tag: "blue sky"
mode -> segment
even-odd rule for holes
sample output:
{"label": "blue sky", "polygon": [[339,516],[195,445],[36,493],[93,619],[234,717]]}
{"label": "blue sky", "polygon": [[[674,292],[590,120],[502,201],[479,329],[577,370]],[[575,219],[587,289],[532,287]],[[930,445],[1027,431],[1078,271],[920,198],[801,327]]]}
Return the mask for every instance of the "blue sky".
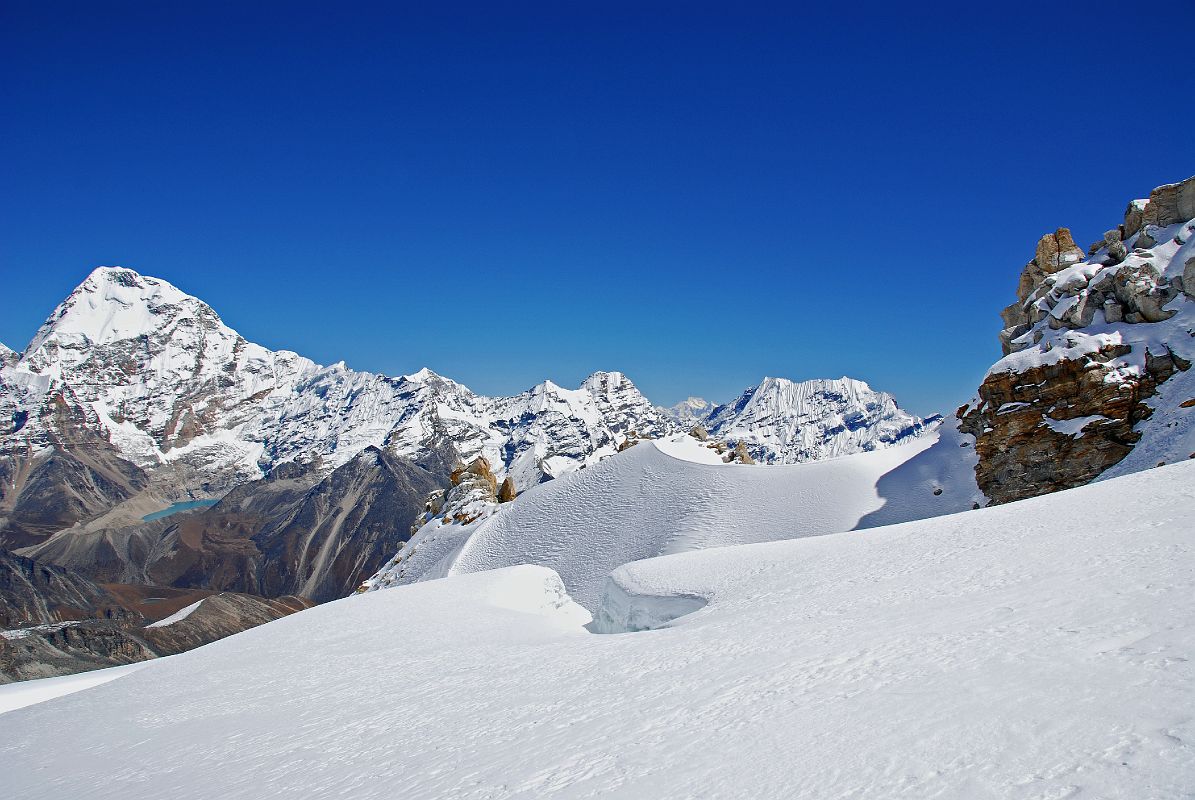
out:
{"label": "blue sky", "polygon": [[625,3],[401,6],[213,3],[8,3],[0,22],[0,341],[20,350],[53,307],[97,264],[119,264],[167,279],[208,302],[246,338],[321,360],[398,375],[426,365],[485,393],[514,393],[546,377],[571,386],[596,369],[624,370],[655,402],[673,403],[692,393],[724,401],[763,376],[863,378],[917,412],[949,409],[968,397],[997,353],[998,318],[1039,235],[1067,224],[1084,246],[1118,221],[1127,200],[1195,172],[1194,118],[1177,65],[1190,59],[1179,34],[1195,21],[1189,1],[1127,14],[1123,4],[829,5],[812,12],[781,4]]}

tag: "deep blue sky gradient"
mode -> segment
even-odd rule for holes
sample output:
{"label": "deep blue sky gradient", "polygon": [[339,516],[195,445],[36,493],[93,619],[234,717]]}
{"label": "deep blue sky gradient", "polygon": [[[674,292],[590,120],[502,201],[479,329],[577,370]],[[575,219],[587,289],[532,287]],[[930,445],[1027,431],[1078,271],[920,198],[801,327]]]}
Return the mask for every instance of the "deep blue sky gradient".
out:
{"label": "deep blue sky gradient", "polygon": [[766,374],[798,379],[852,375],[893,393],[914,412],[947,411],[970,395],[997,352],[998,317],[1041,233],[1069,224],[1083,246],[1119,221],[1126,201],[1195,172],[1195,119],[1182,74],[1192,60],[1181,33],[1195,22],[1190,1],[1130,12],[1124,4],[828,4],[813,12],[784,4],[433,4],[389,7],[343,3],[12,3],[0,12],[0,341],[20,350],[53,307],[97,264],[119,264],[166,279],[207,301],[246,338],[320,360],[398,375],[428,366],[485,393],[515,393],[547,377],[571,387],[597,368],[624,370],[654,402],[671,404],[692,393],[723,401]]}

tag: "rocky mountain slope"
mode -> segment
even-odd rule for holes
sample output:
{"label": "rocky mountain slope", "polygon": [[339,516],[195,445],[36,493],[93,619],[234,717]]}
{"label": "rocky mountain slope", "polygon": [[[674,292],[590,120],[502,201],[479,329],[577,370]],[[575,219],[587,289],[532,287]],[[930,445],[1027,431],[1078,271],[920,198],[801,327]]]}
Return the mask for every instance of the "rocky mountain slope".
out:
{"label": "rocky mountain slope", "polygon": [[1005,356],[989,369],[975,400],[959,410],[963,430],[975,436],[978,484],[995,503],[1015,500],[1084,484],[1098,477],[1121,474],[1195,456],[1195,373],[1189,371],[1195,352],[1195,178],[1155,188],[1148,199],[1130,202],[1121,223],[1083,253],[1065,228],[1043,237],[1019,281],[1016,301],[1002,313],[1006,328],[999,335]]}
{"label": "rocky mountain slope", "polygon": [[23,548],[20,554],[46,562],[66,566],[103,581],[231,591],[274,597],[291,594],[322,601],[346,595],[383,564],[408,537],[411,520],[422,510],[427,496],[447,479],[448,467],[434,459],[421,465],[371,446],[324,478],[311,462],[286,462],[261,479],[238,486],[210,508],[182,513],[151,522],[107,527],[102,522],[66,529],[35,546]]}
{"label": "rocky mountain slope", "polygon": [[98,435],[84,429],[73,430],[67,426],[61,426],[56,430],[47,432],[44,445],[36,449],[27,441],[19,451],[0,457],[0,548],[15,548],[36,544],[57,531],[102,514],[146,489],[149,482],[145,472],[120,456],[117,450]]}
{"label": "rocky mountain slope", "polygon": [[269,599],[250,595],[174,589],[142,585],[97,583],[70,569],[37,561],[0,550],[0,682],[55,676],[138,661],[176,653],[211,642],[311,605],[309,601],[292,597]]}

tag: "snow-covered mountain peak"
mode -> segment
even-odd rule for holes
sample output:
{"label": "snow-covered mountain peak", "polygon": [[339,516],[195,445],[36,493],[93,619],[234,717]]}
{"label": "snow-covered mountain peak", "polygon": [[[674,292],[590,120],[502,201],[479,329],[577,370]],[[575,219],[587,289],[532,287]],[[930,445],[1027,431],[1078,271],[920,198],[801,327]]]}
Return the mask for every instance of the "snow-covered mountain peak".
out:
{"label": "snow-covered mountain peak", "polygon": [[866,382],[846,377],[835,379],[818,379],[796,382],[786,378],[766,377],[757,386],[748,388],[737,398],[710,411],[702,422],[712,435],[735,443],[744,442],[755,461],[766,463],[794,463],[872,450],[893,444],[919,434],[925,430],[925,421],[899,408],[891,395],[873,390]]}
{"label": "snow-covered mountain peak", "polygon": [[133,270],[119,267],[99,267],[92,271],[82,283],[60,304],[34,337],[30,349],[35,350],[52,337],[65,341],[97,345],[141,335],[148,329],[167,323],[168,309],[177,308],[189,316],[210,318],[219,324],[219,319],[210,307],[163,280],[142,276]]}
{"label": "snow-covered mountain peak", "polygon": [[717,404],[699,397],[692,396],[670,407],[660,409],[684,428],[689,428],[702,423],[717,406]]}
{"label": "snow-covered mountain peak", "polygon": [[582,383],[580,387],[594,394],[609,394],[613,392],[632,390],[638,392],[637,388],[621,371],[596,371],[586,378]]}
{"label": "snow-covered mountain peak", "polygon": [[410,383],[425,384],[441,384],[446,383],[456,385],[460,385],[450,379],[444,377],[425,366],[420,369],[416,372],[411,374],[400,376],[402,380]]}
{"label": "snow-covered mountain peak", "polygon": [[116,266],[94,270],[47,319],[23,357],[6,356],[0,374],[0,420],[19,420],[0,444],[11,453],[45,444],[62,423],[58,407],[65,404],[73,424],[82,424],[112,442],[125,457],[150,470],[169,465],[170,479],[191,491],[198,484],[218,492],[282,463],[299,458],[318,458],[324,470],[334,470],[371,445],[405,456],[472,459],[483,455],[499,475],[511,475],[521,489],[613,454],[629,430],[657,436],[670,431],[669,424],[621,373],[594,373],[580,388],[566,389],[549,380],[514,397],[485,397],[427,368],[397,378],[349,369],[343,362],[324,367],[288,351],[272,351],[249,342],[223,323],[211,307],[164,281]]}

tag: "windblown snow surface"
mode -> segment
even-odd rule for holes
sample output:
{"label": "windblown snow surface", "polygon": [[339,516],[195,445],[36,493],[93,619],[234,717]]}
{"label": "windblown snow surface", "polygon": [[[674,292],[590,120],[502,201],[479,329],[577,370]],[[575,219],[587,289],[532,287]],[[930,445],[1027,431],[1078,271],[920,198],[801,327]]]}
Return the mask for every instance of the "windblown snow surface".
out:
{"label": "windblown snow surface", "polygon": [[[1195,462],[1185,462],[1022,502],[860,532],[696,551],[625,564],[616,570],[594,624],[549,567],[523,565],[367,593],[307,610],[161,662],[112,682],[0,716],[0,763],[7,797],[326,798],[944,798],[1189,798],[1195,786],[1195,567],[1191,520],[1195,510]],[[746,525],[760,524],[753,496],[726,496]],[[609,530],[576,531],[598,539]]]}
{"label": "windblown snow surface", "polygon": [[484,521],[470,525],[426,525],[404,548],[399,559],[368,582],[379,587],[523,564],[547,565],[560,575],[573,599],[591,611],[596,610],[609,572],[626,562],[691,550],[820,535],[951,513],[986,502],[975,484],[973,438],[958,432],[953,419],[927,434],[895,447],[828,460],[785,466],[723,464],[717,454],[687,435],[642,443],[599,464],[535,488]]}

